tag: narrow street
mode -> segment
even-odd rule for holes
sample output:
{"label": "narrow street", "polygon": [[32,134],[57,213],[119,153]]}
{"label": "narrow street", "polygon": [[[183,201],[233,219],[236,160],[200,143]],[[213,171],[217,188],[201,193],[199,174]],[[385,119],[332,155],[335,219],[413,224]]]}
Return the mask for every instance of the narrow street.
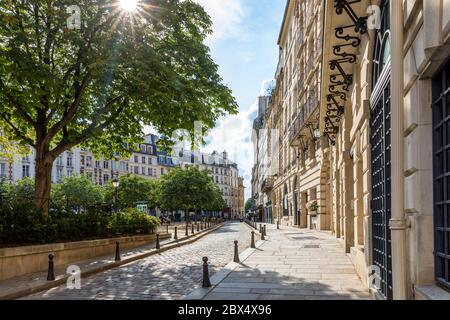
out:
{"label": "narrow street", "polygon": [[233,259],[234,240],[239,240],[239,249],[243,252],[250,244],[250,229],[241,223],[230,223],[194,243],[167,251],[93,276],[82,280],[81,290],[67,289],[65,285],[51,289],[45,292],[23,298],[26,299],[77,300],[103,299],[110,300],[114,299],[151,300],[168,300],[179,299],[202,284],[202,257],[208,256],[210,264],[210,274],[214,274]]}
{"label": "narrow street", "polygon": [[[268,241],[264,242],[203,298],[207,300],[317,300],[371,299],[369,293],[358,277],[351,262],[336,239],[328,233],[309,230],[284,227],[278,231],[274,225],[267,225]],[[200,287],[202,279],[202,257],[208,256],[210,264],[210,275],[215,274],[233,259],[233,241],[238,239],[240,254],[250,246],[250,228],[242,223],[229,223],[218,230],[191,244],[167,251],[82,280],[81,290],[67,289],[65,285],[23,298],[29,300],[42,299],[61,300],[112,299],[153,300],[181,299]]]}

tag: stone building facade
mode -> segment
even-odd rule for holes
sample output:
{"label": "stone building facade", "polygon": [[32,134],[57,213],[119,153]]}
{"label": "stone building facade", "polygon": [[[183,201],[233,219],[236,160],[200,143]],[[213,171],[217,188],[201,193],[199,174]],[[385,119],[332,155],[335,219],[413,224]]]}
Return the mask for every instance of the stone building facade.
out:
{"label": "stone building facade", "polygon": [[260,180],[255,193],[262,199],[265,221],[272,222],[280,221],[282,225],[309,227],[319,230],[329,229],[330,217],[327,190],[323,184],[327,166],[323,156],[322,139],[318,136],[321,69],[322,57],[322,27],[323,15],[321,1],[288,1],[278,41],[279,49],[279,60],[275,76],[276,86],[266,111],[259,126],[254,126],[254,130],[263,132],[253,135],[257,137],[258,153],[256,169]]}
{"label": "stone building facade", "polygon": [[[449,177],[450,109],[447,105],[450,83],[449,72],[450,2],[441,0],[369,1],[346,1],[324,1],[326,17],[323,64],[329,66],[323,70],[322,100],[329,103],[321,103],[321,128],[330,140],[329,154],[333,199],[333,230],[343,242],[345,250],[349,252],[362,279],[367,281],[367,274],[375,268],[380,271],[380,284],[373,289],[375,297],[391,299],[429,298],[446,295],[438,286],[450,289],[449,260]],[[344,39],[345,34],[353,38],[350,42]]]}
{"label": "stone building facade", "polygon": [[[292,223],[290,212],[285,216],[279,213],[291,208],[292,198],[300,202],[300,224],[293,220],[293,225],[331,231],[341,241],[343,250],[350,256],[360,277],[376,299],[450,299],[450,47],[450,0],[331,0],[315,1],[289,0],[280,38],[281,52],[289,47],[288,35],[295,19],[295,6],[314,3],[318,14],[315,28],[323,30],[323,39],[318,62],[322,67],[318,73],[318,115],[311,111],[313,120],[318,119],[318,126],[308,119],[301,123],[313,124],[310,135],[305,131],[299,135],[295,119],[285,117],[289,86],[298,81],[298,72],[306,69],[300,60],[296,62],[298,70],[290,72],[285,62],[285,54],[281,53],[277,76],[277,85],[269,117],[280,130],[279,147],[280,169],[272,193],[275,200],[277,216],[286,224]],[[290,145],[300,150],[296,169],[289,168],[285,150]],[[318,199],[318,213],[315,223],[304,204],[313,199]],[[304,170],[314,172],[310,166],[317,162],[317,174],[310,180]],[[287,143],[284,132],[287,128],[296,137]],[[303,193],[311,181],[318,181],[314,184],[315,192]],[[315,140],[316,148],[311,148],[311,142]]]}

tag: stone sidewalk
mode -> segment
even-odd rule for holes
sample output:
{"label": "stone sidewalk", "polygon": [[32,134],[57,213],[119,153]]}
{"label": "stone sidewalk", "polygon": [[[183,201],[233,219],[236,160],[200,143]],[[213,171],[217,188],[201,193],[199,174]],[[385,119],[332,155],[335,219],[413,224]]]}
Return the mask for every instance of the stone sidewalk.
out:
{"label": "stone sidewalk", "polygon": [[231,272],[202,298],[206,300],[333,300],[370,299],[370,294],[358,277],[351,262],[336,239],[331,234],[309,230],[284,227],[278,231],[274,225],[267,225],[268,241],[260,242],[259,247],[245,257],[241,259],[241,263],[235,266]]}

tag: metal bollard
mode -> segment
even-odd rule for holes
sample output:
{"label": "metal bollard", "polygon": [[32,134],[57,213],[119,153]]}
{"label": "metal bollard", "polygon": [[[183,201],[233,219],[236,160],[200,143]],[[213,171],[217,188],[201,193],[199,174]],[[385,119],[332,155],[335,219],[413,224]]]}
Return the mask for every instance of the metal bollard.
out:
{"label": "metal bollard", "polygon": [[156,235],[156,249],[158,249],[159,251],[160,247],[160,235],[158,232]]}
{"label": "metal bollard", "polygon": [[169,233],[169,224],[167,224],[166,229],[166,233]]}
{"label": "metal bollard", "polygon": [[261,232],[261,240],[265,240],[265,237],[264,232]]}
{"label": "metal bollard", "polygon": [[207,257],[203,257],[203,282],[202,286],[203,288],[207,288],[211,287],[210,278],[209,279],[208,263],[208,259]]}
{"label": "metal bollard", "polygon": [[188,225],[186,222],[186,226],[185,230],[186,228],[185,232],[185,236],[188,236]]}
{"label": "metal bollard", "polygon": [[177,232],[177,228],[175,225],[174,230],[174,240],[178,240]]}
{"label": "metal bollard", "polygon": [[255,233],[253,230],[251,233],[251,248],[256,248],[255,243]]}
{"label": "metal bollard", "polygon": [[234,242],[234,259],[233,261],[237,263],[241,263],[240,262],[238,251],[238,242],[236,239]]}
{"label": "metal bollard", "polygon": [[263,230],[262,232],[262,224],[260,224],[259,232],[262,234]]}
{"label": "metal bollard", "polygon": [[121,260],[120,253],[120,249],[119,245],[120,247],[119,241],[116,241],[116,246],[115,257],[115,261],[119,261]]}
{"label": "metal bollard", "polygon": [[267,225],[264,225],[263,232],[264,232],[264,236],[267,236],[267,232],[266,229]]}
{"label": "metal bollard", "polygon": [[193,234],[195,233],[194,228],[194,224],[192,224],[191,231],[192,235]]}
{"label": "metal bollard", "polygon": [[197,223],[197,232],[201,231],[200,230],[200,226],[198,222]]}
{"label": "metal bollard", "polygon": [[55,280],[54,267],[54,260],[53,262],[54,256],[51,254],[49,254],[48,257],[48,270],[47,281],[53,281]]}
{"label": "metal bollard", "polygon": [[277,229],[280,229],[279,220],[277,220]]}

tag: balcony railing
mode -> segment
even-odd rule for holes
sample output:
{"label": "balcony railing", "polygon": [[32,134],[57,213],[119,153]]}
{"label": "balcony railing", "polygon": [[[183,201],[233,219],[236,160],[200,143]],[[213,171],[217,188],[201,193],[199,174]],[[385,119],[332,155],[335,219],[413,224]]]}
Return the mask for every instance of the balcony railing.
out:
{"label": "balcony railing", "polygon": [[306,103],[304,105],[297,114],[295,120],[291,126],[289,132],[289,141],[291,146],[297,146],[298,142],[298,138],[301,132],[306,125],[313,112],[315,111],[318,105],[318,100],[316,95],[309,94],[311,95],[307,99]]}

